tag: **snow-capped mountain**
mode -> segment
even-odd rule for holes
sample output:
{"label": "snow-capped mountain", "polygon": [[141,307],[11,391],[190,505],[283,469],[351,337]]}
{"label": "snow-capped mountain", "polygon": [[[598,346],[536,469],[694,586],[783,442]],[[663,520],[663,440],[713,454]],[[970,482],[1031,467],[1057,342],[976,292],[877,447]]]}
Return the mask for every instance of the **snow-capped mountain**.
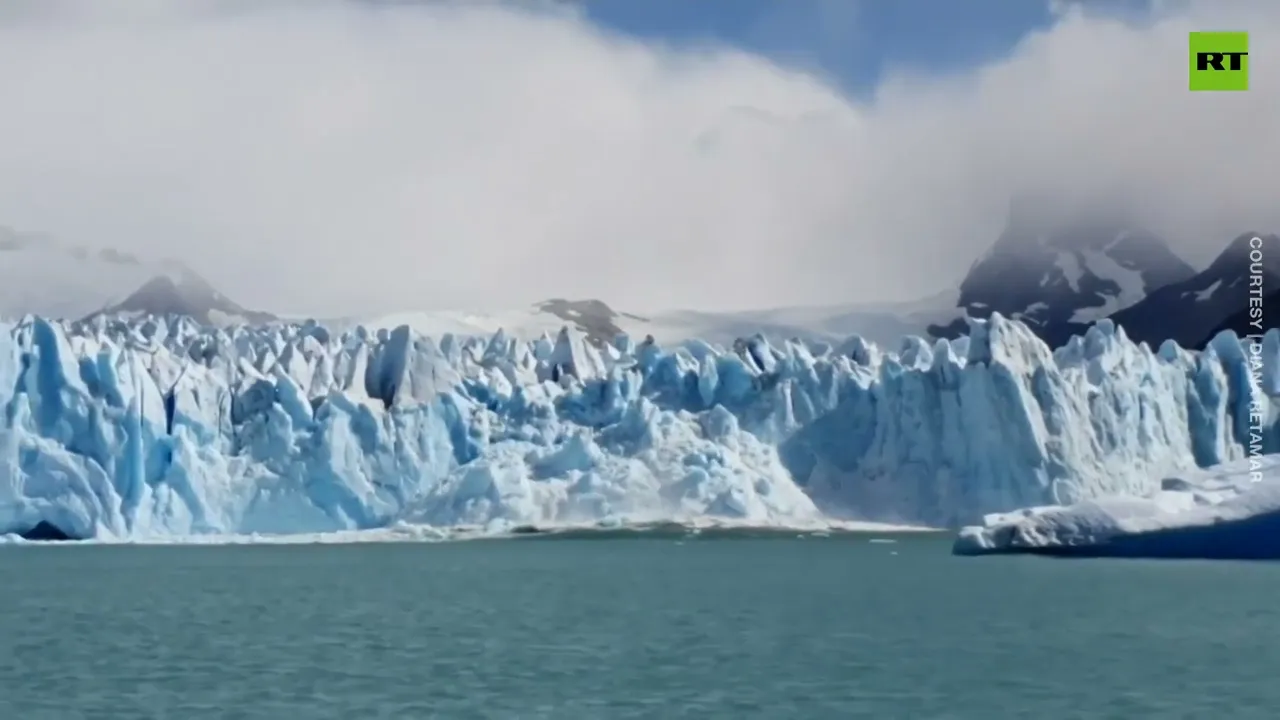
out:
{"label": "snow-capped mountain", "polygon": [[0,227],[0,318],[16,319],[28,315],[70,320],[101,318],[131,318],[143,315],[186,315],[202,323],[217,325],[265,323],[277,319],[269,313],[246,309],[228,298],[197,273],[176,260],[150,260],[108,248],[94,249],[68,244],[46,236]]}
{"label": "snow-capped mountain", "polygon": [[929,333],[936,337],[955,338],[967,330],[963,317],[985,318],[996,312],[1023,321],[1051,346],[1058,347],[1073,335],[1083,333],[1089,324],[1133,305],[1158,288],[1194,277],[1196,271],[1173,253],[1161,239],[1126,222],[1123,218],[1089,214],[1047,222],[1037,209],[1015,204],[1004,232],[989,251],[973,265],[961,284],[957,316],[951,323],[930,326]]}
{"label": "snow-capped mountain", "polygon": [[187,268],[180,268],[155,276],[123,300],[85,317],[84,321],[136,318],[144,316],[187,316],[202,324],[214,326],[226,326],[240,324],[266,324],[279,319],[268,312],[249,310],[229,299],[198,274]]}
{"label": "snow-capped mountain", "polygon": [[[1174,340],[1184,347],[1202,347],[1216,329],[1234,321],[1228,320],[1242,311],[1247,312],[1252,270],[1257,270],[1264,289],[1280,289],[1280,236],[1248,233],[1235,238],[1209,267],[1193,276],[1157,289],[1140,302],[1113,315],[1112,319],[1123,328],[1131,339],[1157,346],[1166,339]],[[1250,253],[1256,249],[1260,251],[1261,266],[1251,269]],[[1266,327],[1280,326],[1280,316],[1264,314],[1263,319],[1269,323]],[[1259,329],[1255,328],[1247,334],[1260,334]]]}

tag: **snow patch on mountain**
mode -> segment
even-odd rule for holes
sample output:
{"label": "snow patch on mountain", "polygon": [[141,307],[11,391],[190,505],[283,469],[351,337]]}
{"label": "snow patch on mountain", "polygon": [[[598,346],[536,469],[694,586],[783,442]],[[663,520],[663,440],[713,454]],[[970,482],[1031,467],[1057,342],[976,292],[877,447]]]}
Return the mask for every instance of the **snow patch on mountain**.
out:
{"label": "snow patch on mountain", "polygon": [[[1103,295],[1103,303],[1098,306],[1078,308],[1069,319],[1070,323],[1089,323],[1109,316],[1119,310],[1141,301],[1147,293],[1156,288],[1149,288],[1142,272],[1134,267],[1127,267],[1122,265],[1105,252],[1094,250],[1085,250],[1081,254],[1086,272],[1115,288],[1115,293]],[[1114,242],[1122,242],[1123,235]]]}
{"label": "snow patch on mountain", "polygon": [[[1053,266],[1061,273],[1060,278],[1065,281],[1072,292],[1080,292],[1080,282],[1085,274],[1078,256],[1073,252],[1057,252],[1054,256]],[[1042,287],[1052,284],[1056,284],[1057,280],[1053,272],[1045,272],[1039,284]],[[989,260],[994,258],[990,255],[985,259]],[[981,306],[986,307],[985,302]]]}
{"label": "snow patch on mountain", "polygon": [[1197,302],[1202,302],[1211,299],[1214,294],[1222,285],[1222,281],[1220,278],[1214,280],[1209,286],[1201,290],[1188,290],[1183,292],[1183,297],[1190,296],[1194,296]]}

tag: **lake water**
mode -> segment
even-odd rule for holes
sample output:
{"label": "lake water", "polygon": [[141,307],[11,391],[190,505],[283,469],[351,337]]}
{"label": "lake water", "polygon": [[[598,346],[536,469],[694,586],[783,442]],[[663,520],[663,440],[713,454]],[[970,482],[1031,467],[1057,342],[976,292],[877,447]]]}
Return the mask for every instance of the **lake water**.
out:
{"label": "lake water", "polygon": [[897,543],[870,542],[868,536],[683,538],[671,535],[338,546],[0,547],[0,717],[28,720],[260,718],[278,720],[340,718],[775,718],[787,720],[830,718],[1272,718],[1280,704],[1280,564],[1052,560],[1040,558],[952,558],[947,537],[897,537]]}

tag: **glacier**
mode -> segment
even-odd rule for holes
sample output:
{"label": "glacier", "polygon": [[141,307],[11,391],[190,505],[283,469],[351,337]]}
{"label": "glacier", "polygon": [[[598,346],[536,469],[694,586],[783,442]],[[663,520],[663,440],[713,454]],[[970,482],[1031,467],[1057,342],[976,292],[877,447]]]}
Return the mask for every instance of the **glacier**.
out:
{"label": "glacier", "polygon": [[1158,490],[1146,496],[1119,496],[1099,498],[1068,506],[1037,507],[986,516],[981,525],[962,528],[953,546],[954,555],[1033,554],[1069,557],[1113,557],[1173,559],[1280,560],[1280,455],[1265,455],[1163,479]]}
{"label": "glacier", "polygon": [[26,533],[44,523],[73,538],[118,539],[348,532],[385,528],[503,528],[591,523],[693,522],[707,518],[753,525],[816,527],[843,520],[954,528],[996,512],[1156,490],[1154,477],[1243,459],[1249,452],[1280,452],[1280,329],[1253,344],[1223,332],[1200,354],[1166,343],[1154,351],[1105,320],[1053,351],[1023,325],[995,314],[955,341],[907,338],[891,353],[855,336],[838,346],[746,338],[726,347],[692,340],[670,348],[620,335],[612,344],[594,345],[570,329],[526,341],[499,331],[490,337],[422,336],[407,328],[334,332],[314,322],[265,327],[209,328],[177,317],[64,323],[33,317],[0,325],[0,533]]}

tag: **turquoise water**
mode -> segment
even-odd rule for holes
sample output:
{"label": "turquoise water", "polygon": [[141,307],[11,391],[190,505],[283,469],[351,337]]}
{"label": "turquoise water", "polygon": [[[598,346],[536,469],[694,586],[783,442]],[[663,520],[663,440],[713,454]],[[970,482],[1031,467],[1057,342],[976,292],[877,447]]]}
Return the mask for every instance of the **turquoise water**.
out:
{"label": "turquoise water", "polygon": [[899,537],[897,544],[870,543],[867,537],[682,539],[666,535],[588,539],[535,538],[428,545],[0,548],[0,718],[75,720],[82,718],[262,718],[300,720],[331,718],[904,718],[1272,718],[1279,706],[1280,564],[950,558],[946,537]]}

